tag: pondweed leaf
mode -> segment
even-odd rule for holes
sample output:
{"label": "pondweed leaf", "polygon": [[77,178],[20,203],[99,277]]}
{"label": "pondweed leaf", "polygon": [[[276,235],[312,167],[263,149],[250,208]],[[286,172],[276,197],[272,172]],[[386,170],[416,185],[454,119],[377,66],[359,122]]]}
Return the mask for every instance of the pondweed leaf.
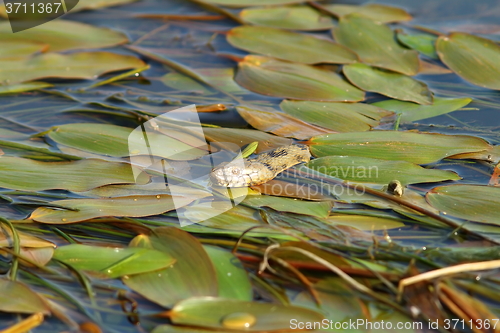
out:
{"label": "pondweed leaf", "polygon": [[[110,184],[131,184],[135,183],[133,171],[134,167],[127,163],[115,162],[93,159],[89,159],[67,162],[45,162],[16,157],[5,156],[0,158],[0,187],[18,190],[31,191],[39,191],[51,189],[63,189],[76,192],[85,191],[97,187]],[[144,184],[149,181],[149,177],[143,174],[136,180],[140,184]]]}
{"label": "pondweed leaf", "polygon": [[107,278],[115,278],[126,275],[143,273],[162,269],[175,263],[175,258],[165,253],[158,250],[134,247],[122,248],[105,247],[92,245],[76,244],[72,244],[58,247],[54,253],[54,258],[68,264],[77,269],[92,271]]}
{"label": "pondweed leaf", "polygon": [[321,218],[327,217],[333,205],[332,201],[323,201],[319,202],[305,201],[281,197],[257,195],[252,195],[245,197],[243,204],[258,208],[259,207],[268,207],[278,211],[290,212],[293,213],[313,216]]}
{"label": "pondweed leaf", "polygon": [[336,41],[357,53],[362,62],[373,66],[387,69],[407,75],[414,75],[419,71],[418,52],[406,48],[397,43],[394,33],[389,27],[381,23],[372,21],[363,16],[356,14],[351,14],[341,18],[338,26],[333,30],[333,34]]}
{"label": "pondweed leaf", "polygon": [[354,102],[364,100],[364,92],[353,86],[346,81],[337,74],[331,71],[308,65],[282,61],[266,57],[249,55],[244,58],[238,65],[238,70],[235,77],[236,82],[247,89],[263,95],[295,99],[325,101],[335,101]]}
{"label": "pondweed leaf", "polygon": [[357,55],[353,52],[341,45],[325,39],[317,38],[311,35],[293,32],[285,30],[267,27],[251,26],[240,26],[234,28],[227,33],[227,41],[233,46],[247,51],[253,53],[261,54],[266,56],[299,63],[310,64],[324,63],[345,64],[354,63],[358,61]]}
{"label": "pondweed leaf", "polygon": [[302,3],[304,0],[199,0],[200,2],[204,2],[213,4],[226,6],[231,7],[237,7],[258,6],[284,5],[287,4]]}
{"label": "pondweed leaf", "polygon": [[49,306],[44,299],[32,290],[26,285],[20,282],[8,280],[5,277],[0,280],[0,311],[12,313],[35,313],[40,312],[47,316],[51,312]]}
{"label": "pondweed leaf", "polygon": [[442,186],[434,188],[426,194],[426,199],[428,203],[445,214],[468,220],[492,224],[500,224],[500,212],[498,208],[500,204],[500,188],[498,187],[479,185],[451,185],[447,186]]}
{"label": "pondweed leaf", "polygon": [[308,163],[307,167],[333,177],[356,182],[361,182],[383,184],[387,184],[393,180],[397,180],[404,184],[408,184],[432,182],[437,182],[449,180],[458,180],[462,178],[452,171],[433,169],[427,169],[413,163],[402,161],[394,161],[358,156],[327,156],[315,159]]}
{"label": "pondweed leaf", "polygon": [[403,122],[411,122],[434,117],[457,110],[469,104],[473,100],[470,98],[459,98],[453,99],[434,97],[434,101],[432,105],[423,105],[397,100],[388,100],[375,103],[373,105],[389,110],[393,111],[398,114],[402,114],[400,120]]}
{"label": "pondweed leaf", "polygon": [[336,155],[359,156],[389,160],[401,160],[419,164],[424,164],[431,163],[450,156],[461,153],[487,150],[490,146],[487,142],[480,138],[471,136],[455,135],[449,135],[424,133],[393,131],[369,131],[371,132],[329,134],[317,136],[310,140],[311,145],[311,152],[317,157]]}
{"label": "pondweed leaf", "polygon": [[409,21],[413,17],[404,10],[400,8],[385,5],[377,4],[368,4],[361,6],[353,5],[335,4],[322,6],[327,10],[332,13],[336,16],[340,18],[345,16],[351,14],[355,13],[372,20],[378,22],[384,23],[388,23],[402,21]]}
{"label": "pondweed leaf", "polygon": [[363,103],[345,103],[325,102],[305,101],[283,100],[280,105],[281,109],[287,114],[309,123],[329,129],[338,132],[356,132],[367,131],[374,127],[378,126],[382,118],[393,114],[393,113],[371,105]]}
{"label": "pondweed leaf", "polygon": [[4,86],[0,85],[0,94],[7,94],[24,92],[29,91],[42,89],[52,87],[53,85],[49,83],[33,81],[33,82],[22,83],[10,85],[6,85]]}
{"label": "pondweed leaf", "polygon": [[398,73],[375,68],[364,64],[359,63],[343,66],[343,72],[350,82],[359,88],[364,90],[378,93],[393,98],[427,105],[433,103],[433,96],[427,85],[406,75]]}
{"label": "pondweed leaf", "polygon": [[242,106],[241,106],[236,108],[240,116],[253,127],[266,132],[270,132],[276,135],[284,137],[290,137],[302,140],[308,139],[313,136],[333,132],[307,123],[290,115],[281,112],[260,110]]}
{"label": "pondweed leaf", "polygon": [[402,32],[398,32],[397,37],[400,42],[406,46],[419,52],[429,57],[435,59],[439,59],[437,54],[435,45],[437,38],[436,36],[427,34],[406,34]]}
{"label": "pondweed leaf", "polygon": [[476,85],[487,88],[500,90],[500,45],[491,40],[465,33],[453,33],[448,36],[443,36],[439,37],[436,43],[436,48],[440,59],[444,63],[457,74],[466,80]]}
{"label": "pondweed leaf", "polygon": [[137,57],[123,55],[107,52],[82,52],[64,55],[55,53],[46,53],[32,57],[20,58],[6,58],[0,59],[0,81],[8,84],[24,82],[42,78],[92,79],[102,74],[115,71],[142,67],[146,64]]}
{"label": "pondweed leaf", "polygon": [[251,8],[242,10],[239,15],[242,20],[253,25],[294,30],[314,31],[317,30],[324,30],[334,27],[333,19],[329,16],[322,13],[308,5],[290,5],[288,6],[265,7],[259,8]]}
{"label": "pondweed leaf", "polygon": [[13,34],[9,22],[4,22],[0,23],[0,43],[7,41],[34,42],[38,42],[42,41],[49,46],[48,51],[53,52],[81,49],[87,49],[109,47],[114,46],[128,42],[128,39],[125,34],[106,28],[98,27],[78,22],[66,20],[58,19],[43,24],[35,28],[22,31]]}
{"label": "pondweed leaf", "polygon": [[33,54],[38,52],[42,52],[48,49],[49,45],[41,42],[36,41],[14,40],[7,40],[2,42],[2,47],[0,50],[0,59],[3,58],[22,57],[29,56]]}

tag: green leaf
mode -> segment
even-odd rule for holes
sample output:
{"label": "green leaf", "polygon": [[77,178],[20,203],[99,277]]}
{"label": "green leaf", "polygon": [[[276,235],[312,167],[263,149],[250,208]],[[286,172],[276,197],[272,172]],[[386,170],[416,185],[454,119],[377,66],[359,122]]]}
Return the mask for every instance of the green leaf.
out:
{"label": "green leaf", "polygon": [[472,221],[493,224],[500,224],[500,210],[497,208],[500,207],[500,187],[477,185],[450,185],[448,186],[442,186],[434,188],[426,194],[426,199],[428,203],[445,214]]}
{"label": "green leaf", "polygon": [[328,156],[315,159],[308,163],[307,166],[312,169],[336,178],[357,182],[362,182],[382,184],[387,184],[393,180],[397,180],[404,184],[410,184],[432,182],[437,182],[449,180],[457,180],[461,179],[457,174],[451,171],[432,169],[427,169],[413,163],[402,161],[394,161],[363,157],[359,156]]}
{"label": "green leaf", "polygon": [[500,46],[494,41],[465,33],[453,33],[448,36],[443,36],[439,37],[436,43],[437,52],[441,61],[457,74],[466,80],[476,85],[487,88],[500,90]]}
{"label": "green leaf", "polygon": [[400,228],[405,226],[405,224],[393,218],[388,218],[373,216],[358,215],[346,214],[333,214],[328,217],[325,221],[327,224],[336,226],[339,225],[351,227],[362,230],[370,231],[377,230],[384,230]]}
{"label": "green leaf", "polygon": [[[134,56],[129,56],[106,52],[83,52],[64,55],[55,53],[47,53],[28,58],[4,58],[0,59],[0,82],[5,82],[9,84],[28,81],[43,78],[93,79],[97,76],[108,72],[136,68],[145,66],[145,62]],[[35,29],[24,30],[26,31],[37,30]]]}
{"label": "green leaf", "polygon": [[186,205],[197,199],[196,197],[189,198],[181,197],[176,197],[174,202],[171,195],[151,195],[147,196],[134,196],[111,198],[89,199],[76,199],[60,200],[53,203],[60,207],[64,207],[69,210],[64,210],[60,208],[39,207],[31,214],[30,218],[38,222],[53,224],[62,224],[78,222],[100,217],[120,216],[135,217],[147,216],[160,214]]}
{"label": "green leaf", "polygon": [[121,248],[103,247],[92,245],[72,244],[59,247],[54,251],[54,258],[68,264],[77,269],[97,272],[108,278],[115,278],[126,275],[155,271],[169,266],[175,263],[175,259],[166,253],[151,249],[128,247],[130,248]]}
{"label": "green leaf", "polygon": [[0,311],[12,313],[28,313],[28,314],[41,312],[45,315],[49,315],[51,311],[45,301],[36,293],[24,284],[16,281],[13,281],[2,278],[0,281]]}
{"label": "green leaf", "polygon": [[305,201],[290,198],[258,195],[254,196],[247,196],[242,203],[256,208],[259,207],[269,207],[275,210],[313,216],[321,218],[324,218],[328,216],[333,204],[331,201],[323,201],[319,202]]}
{"label": "green leaf", "polygon": [[395,39],[394,32],[384,24],[376,22],[356,14],[351,14],[341,18],[338,27],[333,30],[335,40],[357,53],[361,60],[366,64],[391,70],[408,75],[413,75],[417,73],[419,69],[418,52],[404,48]]}
{"label": "green leaf", "polygon": [[311,139],[311,152],[317,157],[336,155],[359,156],[383,159],[388,160],[401,160],[419,164],[425,164],[434,162],[455,154],[485,150],[490,147],[487,142],[482,139],[477,137],[458,135],[450,135],[394,131],[370,131],[372,132],[330,134],[322,135]]}
{"label": "green leaf", "polygon": [[315,37],[311,35],[298,33],[280,29],[266,27],[252,26],[238,26],[229,31],[227,35],[227,41],[233,46],[247,51],[253,53],[261,54],[266,56],[299,63],[309,64],[326,63],[343,64],[354,63],[358,60],[357,55],[343,46],[328,40]]}
{"label": "green leaf", "polygon": [[451,99],[436,97],[434,97],[434,103],[431,105],[421,105],[413,103],[396,100],[388,100],[375,103],[372,105],[396,112],[396,113],[401,115],[400,122],[411,122],[434,117],[451,112],[455,111],[469,104],[473,100],[470,98],[461,98]]}
{"label": "green leaf", "polygon": [[432,94],[425,83],[416,80],[406,75],[374,68],[367,65],[359,63],[343,66],[343,72],[350,82],[356,86],[366,91],[375,92],[393,98],[408,101],[412,101],[421,104],[432,104],[433,100]]}
{"label": "green leaf", "polygon": [[205,245],[204,248],[211,260],[216,270],[219,293],[217,296],[230,299],[236,299],[244,301],[251,301],[253,298],[253,289],[247,273],[242,263],[235,255],[228,251],[217,247]]}
{"label": "green leaf", "polygon": [[323,14],[310,6],[304,5],[291,5],[289,6],[266,7],[245,9],[240,12],[240,18],[244,21],[251,24],[261,26],[294,30],[303,30],[307,31],[324,30],[334,27],[333,19],[330,16]]}
{"label": "green leaf", "polygon": [[[51,189],[63,189],[78,192],[109,184],[135,183],[133,171],[133,167],[129,164],[125,163],[91,159],[67,162],[45,162],[15,157],[4,156],[0,158],[0,187],[19,190],[30,191],[39,191]],[[147,183],[150,178],[143,174],[137,181],[141,184]],[[141,172],[137,169],[137,173]]]}
{"label": "green leaf", "polygon": [[378,4],[366,4],[362,6],[353,5],[335,4],[330,5],[324,5],[323,7],[327,10],[335,15],[340,18],[350,14],[355,13],[372,20],[378,22],[384,23],[388,23],[402,21],[408,21],[412,19],[412,16],[404,10],[400,8],[394,7]]}
{"label": "green leaf", "polygon": [[37,41],[13,40],[7,40],[2,42],[2,47],[0,50],[0,58],[24,57],[29,56],[33,54],[38,52],[42,52],[49,47],[48,45]]}
{"label": "green leaf", "polygon": [[209,297],[198,297],[184,300],[176,304],[170,312],[170,318],[174,324],[209,328],[217,330],[232,329],[254,332],[261,331],[290,330],[291,325],[294,321],[301,322],[321,322],[324,318],[322,315],[315,311],[300,307],[266,303],[250,302]]}
{"label": "green leaf", "polygon": [[326,133],[330,133],[331,131],[306,123],[289,115],[273,110],[271,112],[247,107],[241,106],[237,108],[238,113],[253,127],[263,131],[270,132],[276,135],[284,137],[290,137],[302,140],[308,139],[313,136]]}
{"label": "green leaf", "polygon": [[238,70],[235,78],[236,82],[247,89],[263,95],[296,99],[324,101],[345,101],[354,102],[364,100],[364,92],[351,85],[334,72],[316,67],[303,64],[291,63],[265,57],[248,55],[238,65]]}
{"label": "green leaf", "polygon": [[[104,155],[119,157],[134,155],[148,155],[151,150],[156,156],[172,159],[186,160],[198,158],[208,153],[168,136],[163,135],[159,132],[148,132],[147,135],[150,146],[149,147],[140,141],[136,141],[130,142],[133,129],[126,127],[108,124],[82,123],[75,123],[53,127],[51,131],[47,134],[49,138],[60,144],[88,152]],[[171,147],[175,147],[180,152],[173,156]],[[130,143],[134,143],[133,147]]]}
{"label": "green leaf", "polygon": [[406,46],[419,52],[429,57],[435,59],[439,59],[437,54],[435,45],[437,38],[436,36],[427,34],[406,34],[401,32],[397,32],[397,37],[400,42]]}
{"label": "green leaf", "polygon": [[356,132],[367,131],[379,125],[379,120],[383,117],[391,115],[392,113],[371,105],[362,103],[335,103],[325,102],[303,101],[283,100],[280,105],[281,109],[286,113],[303,121],[319,126],[330,129],[337,132]]}
{"label": "green leaf", "polygon": [[75,7],[70,11],[73,13],[84,10],[93,10],[101,8],[105,8],[115,6],[122,5],[138,1],[136,0],[79,0]]}
{"label": "green leaf", "polygon": [[98,27],[78,22],[59,19],[44,23],[43,25],[38,26],[34,29],[29,29],[12,34],[11,25],[7,21],[0,23],[0,43],[7,41],[42,42],[49,45],[49,51],[54,52],[81,49],[101,48],[114,46],[128,42],[128,38],[122,33],[116,32],[110,29]]}
{"label": "green leaf", "polygon": [[260,6],[282,5],[287,4],[302,3],[304,0],[199,0],[200,2],[204,2],[218,5],[222,5],[232,7]]}
{"label": "green leaf", "polygon": [[53,85],[48,83],[42,82],[33,81],[33,82],[24,83],[9,85],[0,85],[0,94],[18,93],[23,92],[42,89],[52,87]]}
{"label": "green leaf", "polygon": [[140,245],[143,247],[152,248],[168,254],[177,260],[173,266],[159,271],[134,275],[124,278],[123,282],[130,288],[151,300],[165,307],[172,307],[174,303],[195,296],[216,296],[218,292],[218,285],[216,271],[206,251],[198,240],[183,230],[172,227],[162,227],[154,229],[152,236],[139,235],[130,242],[136,246]]}

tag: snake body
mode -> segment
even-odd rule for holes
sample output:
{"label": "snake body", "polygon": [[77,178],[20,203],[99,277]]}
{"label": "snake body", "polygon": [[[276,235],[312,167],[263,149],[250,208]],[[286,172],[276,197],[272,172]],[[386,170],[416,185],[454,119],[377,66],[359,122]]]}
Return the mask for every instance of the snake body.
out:
{"label": "snake body", "polygon": [[298,145],[290,145],[281,147],[258,154],[256,157],[244,159],[243,162],[239,161],[226,162],[221,164],[212,170],[211,177],[213,182],[219,186],[232,187],[244,187],[262,184],[276,177],[281,172],[293,166],[302,162],[309,162],[311,155],[308,146],[296,144]]}

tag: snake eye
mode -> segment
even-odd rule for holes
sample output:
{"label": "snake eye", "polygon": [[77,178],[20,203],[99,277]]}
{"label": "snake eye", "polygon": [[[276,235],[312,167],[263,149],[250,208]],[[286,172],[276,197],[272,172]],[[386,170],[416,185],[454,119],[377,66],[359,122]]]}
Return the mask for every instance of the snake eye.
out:
{"label": "snake eye", "polygon": [[232,172],[234,175],[238,175],[239,174],[239,170],[237,169],[233,169]]}

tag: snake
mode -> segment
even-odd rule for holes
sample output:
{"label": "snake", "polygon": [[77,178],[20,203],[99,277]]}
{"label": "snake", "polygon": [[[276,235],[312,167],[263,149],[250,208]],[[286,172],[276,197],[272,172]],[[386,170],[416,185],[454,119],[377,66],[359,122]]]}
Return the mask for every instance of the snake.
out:
{"label": "snake", "polygon": [[311,154],[308,146],[300,144],[294,144],[276,148],[259,154],[254,157],[227,162],[222,163],[213,169],[210,176],[213,183],[225,187],[245,187],[259,185],[267,182],[273,179],[281,172],[293,166],[303,162],[310,162]]}

